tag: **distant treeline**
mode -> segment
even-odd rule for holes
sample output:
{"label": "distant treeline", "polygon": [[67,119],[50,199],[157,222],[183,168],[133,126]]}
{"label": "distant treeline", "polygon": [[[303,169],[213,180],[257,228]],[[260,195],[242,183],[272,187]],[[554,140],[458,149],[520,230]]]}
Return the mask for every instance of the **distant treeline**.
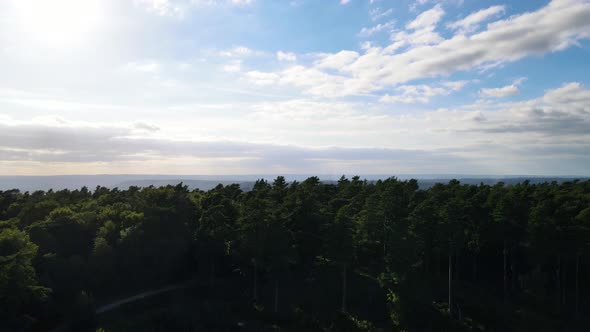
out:
{"label": "distant treeline", "polygon": [[[590,321],[590,181],[469,185],[455,180],[421,189],[416,180],[363,180],[358,177],[325,184],[315,177],[289,184],[282,176],[271,182],[259,179],[247,193],[237,185],[220,185],[208,191],[191,190],[183,184],[122,190],[104,188],[23,193],[16,190],[0,191],[0,331],[51,330],[57,328],[81,331],[189,331],[196,330],[298,331],[585,331]],[[141,314],[107,318],[93,314],[96,307],[121,297],[189,280],[195,281],[198,289],[158,301],[158,306],[141,308]]]}
{"label": "distant treeline", "polygon": [[[84,187],[92,189],[98,186],[113,189],[126,190],[132,187],[139,187],[175,185],[182,182],[190,190],[198,189],[206,191],[214,188],[219,184],[227,185],[238,184],[243,191],[250,191],[258,179],[273,179],[277,176],[253,175],[160,175],[156,174],[148,175],[132,175],[71,175],[49,176],[0,176],[0,190],[18,189],[23,192],[32,192],[40,190],[46,191],[51,189],[55,191],[64,189],[75,190]],[[564,176],[559,177],[539,176],[504,176],[482,175],[477,176],[469,175],[421,174],[423,175],[401,175],[397,178],[403,180],[416,179],[420,189],[427,189],[437,183],[447,183],[452,179],[458,179],[461,183],[478,185],[481,183],[491,185],[501,182],[510,185],[528,181],[532,184],[538,184],[546,182],[555,182],[560,183],[578,180],[582,181],[590,179],[586,177]],[[318,177],[323,184],[336,184],[340,176],[324,174]],[[368,175],[360,177],[372,183],[392,177],[389,175]],[[297,181],[301,182],[311,176],[292,174],[284,177],[287,182]]]}

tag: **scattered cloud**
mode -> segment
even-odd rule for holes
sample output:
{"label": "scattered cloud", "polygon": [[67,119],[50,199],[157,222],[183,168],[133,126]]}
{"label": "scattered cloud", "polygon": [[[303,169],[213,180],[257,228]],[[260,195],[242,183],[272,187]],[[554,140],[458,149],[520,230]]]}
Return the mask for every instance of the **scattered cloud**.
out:
{"label": "scattered cloud", "polygon": [[436,85],[428,85],[424,84],[420,85],[404,85],[400,86],[395,89],[399,94],[392,95],[386,94],[380,98],[380,102],[387,103],[403,103],[407,104],[420,103],[425,104],[429,102],[431,97],[440,96],[444,96],[460,90],[469,82],[466,81],[451,81],[447,82],[442,82]]}
{"label": "scattered cloud", "polygon": [[223,66],[223,71],[231,73],[241,72],[241,67],[242,61],[240,60],[233,60]]}
{"label": "scattered cloud", "polygon": [[519,78],[509,85],[497,88],[484,88],[480,90],[480,95],[486,97],[491,97],[498,98],[512,96],[518,94],[519,90],[518,86],[526,79],[524,78]]}
{"label": "scattered cloud", "polygon": [[[315,62],[311,66],[299,67],[295,70],[284,70],[274,73],[279,81],[285,83],[290,82],[299,87],[303,87],[307,93],[321,93],[325,96],[360,95],[394,86],[414,80],[439,77],[458,72],[499,65],[521,59],[525,57],[563,50],[578,43],[581,39],[590,39],[590,3],[570,0],[553,0],[546,6],[536,11],[513,16],[508,19],[500,20],[488,24],[485,30],[469,36],[463,35],[456,35],[448,39],[442,39],[434,29],[444,13],[442,7],[438,5],[424,12],[407,24],[408,31],[394,33],[391,44],[384,48],[375,46],[365,50],[365,54],[359,54],[353,51],[341,51],[337,53],[323,55],[324,61]],[[305,79],[311,75],[319,79]]]}
{"label": "scattered cloud", "polygon": [[530,134],[535,133],[540,135],[555,143],[559,141],[559,137],[587,141],[590,135],[590,90],[575,82],[565,84],[558,88],[547,91],[542,97],[536,99],[513,103],[503,104],[491,104],[487,106],[479,105],[482,109],[486,108],[491,111],[486,113],[486,119],[477,130],[494,133]]}
{"label": "scattered cloud", "polygon": [[280,61],[296,61],[297,59],[296,54],[291,52],[288,52],[278,51],[276,55],[277,55],[277,59]]}
{"label": "scattered cloud", "polygon": [[484,88],[480,90],[480,95],[487,97],[493,97],[497,98],[511,96],[515,95],[519,93],[519,91],[518,87],[512,84],[510,85],[498,88]]}
{"label": "scattered cloud", "polygon": [[[509,6],[493,6],[469,13],[453,6],[458,0],[421,0],[410,18],[402,18],[406,9],[381,1],[350,2],[347,6],[368,6],[369,17],[360,16],[362,29],[350,32],[350,22],[332,22],[346,25],[349,36],[341,36],[342,28],[309,37],[307,29],[294,30],[292,24],[272,26],[276,20],[258,16],[269,8],[249,0],[133,0],[141,9],[120,6],[151,29],[120,52],[92,55],[88,50],[66,45],[63,50],[47,50],[24,42],[10,17],[0,21],[0,72],[0,174],[47,172],[206,172],[234,173],[285,172],[401,172],[560,173],[590,174],[590,95],[586,76],[572,69],[578,62],[563,62],[563,57],[542,56],[568,49],[579,58],[590,38],[590,2],[586,0],[546,0],[543,5],[527,4],[525,12],[507,14]],[[137,33],[136,27],[113,20],[112,31],[121,31],[120,38],[104,38],[104,49],[117,50],[122,40]],[[511,80],[516,75],[527,75],[546,63],[558,65],[566,71],[540,71],[522,94],[524,79]],[[285,4],[290,19],[296,20],[309,1],[296,1],[297,9]],[[349,44],[356,31],[361,38],[352,39],[359,47],[342,49],[342,41]],[[553,87],[532,98],[527,96],[546,87],[548,83]],[[539,57],[534,63],[523,65],[522,58]],[[232,24],[215,32],[211,25],[219,27],[231,20]],[[254,5],[255,10],[241,8]],[[521,94],[518,98],[502,98]]]}

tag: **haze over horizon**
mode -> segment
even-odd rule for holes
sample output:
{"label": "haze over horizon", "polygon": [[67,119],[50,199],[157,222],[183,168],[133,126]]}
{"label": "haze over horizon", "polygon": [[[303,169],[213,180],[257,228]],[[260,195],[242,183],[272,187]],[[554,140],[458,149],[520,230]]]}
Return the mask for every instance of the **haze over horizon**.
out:
{"label": "haze over horizon", "polygon": [[590,176],[590,0],[517,1],[405,0],[290,0],[85,0],[5,0],[0,6],[0,175],[127,174],[243,174],[457,174]]}

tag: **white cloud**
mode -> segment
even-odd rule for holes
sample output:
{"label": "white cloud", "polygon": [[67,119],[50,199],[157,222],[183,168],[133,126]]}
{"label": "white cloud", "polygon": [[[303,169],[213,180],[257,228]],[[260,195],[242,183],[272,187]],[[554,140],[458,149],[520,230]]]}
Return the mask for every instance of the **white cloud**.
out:
{"label": "white cloud", "polygon": [[510,85],[498,88],[484,88],[480,90],[480,94],[483,96],[488,97],[495,97],[497,98],[511,96],[515,95],[519,93],[519,88],[515,85],[512,84]]}
{"label": "white cloud", "polygon": [[315,63],[315,67],[325,69],[325,68],[330,69],[340,69],[348,65],[352,64],[355,60],[359,58],[359,53],[352,51],[341,51],[334,54],[322,54],[320,59]]}
{"label": "white cloud", "polygon": [[297,59],[296,54],[291,52],[288,52],[278,51],[276,55],[278,60],[281,61],[296,61]]}
{"label": "white cloud", "polygon": [[453,30],[456,30],[460,33],[469,33],[475,31],[481,23],[493,17],[496,17],[501,14],[505,12],[505,6],[500,6],[498,5],[477,11],[458,21],[450,23],[446,26]]}
{"label": "white cloud", "polygon": [[390,21],[385,23],[381,23],[371,27],[364,27],[359,31],[358,35],[362,37],[367,37],[379,32],[384,31],[390,31],[393,29],[394,25],[394,21]]}
{"label": "white cloud", "polygon": [[237,5],[241,5],[241,6],[245,5],[249,5],[253,3],[255,1],[253,0],[231,0],[231,3]]}
{"label": "white cloud", "polygon": [[429,102],[431,97],[438,96],[445,96],[457,91],[459,91],[469,82],[465,81],[450,81],[446,82],[442,82],[436,85],[428,85],[424,84],[420,85],[403,85],[396,88],[399,93],[394,95],[387,94],[381,97],[379,102],[388,103],[403,103],[407,104],[420,103],[425,104]]}
{"label": "white cloud", "polygon": [[432,45],[441,42],[443,39],[435,30],[438,23],[445,13],[440,4],[438,4],[432,8],[421,13],[412,21],[406,25],[406,31],[402,31],[394,32],[391,36],[391,41],[394,43],[388,47],[389,51],[394,51],[403,46],[408,45],[416,46],[425,45]]}
{"label": "white cloud", "polygon": [[226,50],[224,50],[219,52],[219,55],[225,57],[243,57],[252,55],[256,53],[256,52],[249,48],[244,46],[236,46],[230,49]]}
{"label": "white cloud", "polygon": [[484,88],[480,90],[480,95],[486,97],[491,97],[498,98],[512,96],[518,94],[519,90],[518,86],[526,79],[524,78],[519,78],[509,85],[497,88]]}
{"label": "white cloud", "polygon": [[273,73],[269,73],[257,71],[250,71],[245,74],[247,79],[251,81],[253,83],[259,85],[266,85],[275,84],[280,77],[278,74]]}
{"label": "white cloud", "polygon": [[469,82],[465,80],[461,80],[459,81],[450,81],[442,82],[441,85],[447,88],[451,91],[460,91],[465,85],[469,83]]}
{"label": "white cloud", "polygon": [[350,3],[350,0],[340,0],[340,4],[342,5],[346,5],[346,4]]}
{"label": "white cloud", "polygon": [[409,22],[406,26],[407,29],[412,29],[416,30],[429,27],[435,26],[440,20],[445,13],[440,3],[432,8],[418,15],[413,21]]}
{"label": "white cloud", "polygon": [[512,103],[497,104],[493,103],[486,103],[476,104],[470,107],[485,110],[486,120],[471,130],[477,130],[492,133],[530,134],[535,133],[555,143],[562,139],[573,139],[587,141],[590,135],[590,89],[583,87],[579,82],[565,83],[559,88],[548,90],[541,98]]}
{"label": "white cloud", "polygon": [[241,70],[241,64],[242,64],[241,60],[233,60],[223,66],[223,70],[226,72],[233,73],[240,72]]}
{"label": "white cloud", "polygon": [[435,31],[434,32],[434,27],[425,28],[417,30],[410,32],[402,31],[392,34],[391,39],[393,44],[389,45],[394,47],[388,47],[389,50],[396,50],[403,46],[410,45],[414,46],[431,45],[437,44],[444,39]]}
{"label": "white cloud", "polygon": [[160,64],[158,62],[150,60],[144,60],[146,61],[129,62],[125,67],[126,70],[134,71],[138,72],[153,73],[157,72],[160,68]]}
{"label": "white cloud", "polygon": [[575,111],[588,114],[590,107],[590,89],[585,88],[579,82],[575,82],[571,83],[565,84],[562,87],[547,91],[542,99],[544,103],[552,105],[560,105],[567,104],[571,111]]}

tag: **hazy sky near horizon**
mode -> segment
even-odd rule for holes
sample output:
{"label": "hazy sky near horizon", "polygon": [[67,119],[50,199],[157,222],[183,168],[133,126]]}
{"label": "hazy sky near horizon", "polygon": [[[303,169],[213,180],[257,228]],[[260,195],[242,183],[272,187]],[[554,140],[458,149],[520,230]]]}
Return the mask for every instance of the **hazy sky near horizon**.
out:
{"label": "hazy sky near horizon", "polygon": [[590,0],[517,1],[401,0],[0,0],[0,175],[103,174],[276,174],[280,173],[331,174],[405,174],[430,173],[565,175],[590,175]]}

